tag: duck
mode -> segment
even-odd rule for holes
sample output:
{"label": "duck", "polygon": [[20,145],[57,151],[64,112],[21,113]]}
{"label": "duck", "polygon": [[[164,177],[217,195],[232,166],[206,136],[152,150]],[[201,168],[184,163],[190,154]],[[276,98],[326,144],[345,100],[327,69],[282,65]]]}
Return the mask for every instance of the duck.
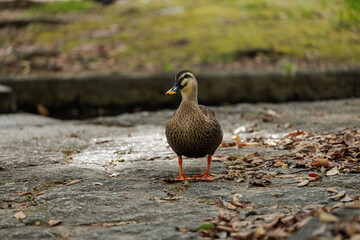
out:
{"label": "duck", "polygon": [[[223,138],[223,132],[221,126],[214,113],[211,109],[203,105],[198,105],[198,82],[193,73],[189,70],[181,70],[175,76],[175,82],[172,88],[166,92],[166,95],[172,95],[180,92],[182,97],[182,101],[170,120],[166,125],[165,132],[168,144],[177,155],[178,156],[179,172],[180,172],[179,177],[172,180],[179,181],[183,181],[187,179],[209,180],[209,181],[213,180],[209,173],[213,155],[221,143]],[[185,176],[182,169],[183,156],[190,158],[201,158],[207,156],[207,170],[203,174],[190,177]]]}

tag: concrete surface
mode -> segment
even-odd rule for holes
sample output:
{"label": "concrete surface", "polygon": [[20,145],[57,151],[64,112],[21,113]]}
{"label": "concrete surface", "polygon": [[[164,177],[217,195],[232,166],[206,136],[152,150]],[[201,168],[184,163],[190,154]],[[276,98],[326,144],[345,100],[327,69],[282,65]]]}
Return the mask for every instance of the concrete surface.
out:
{"label": "concrete surface", "polygon": [[[229,202],[235,193],[242,193],[244,200],[257,205],[255,211],[267,214],[277,211],[297,212],[302,207],[314,204],[331,206],[335,203],[329,199],[330,193],[326,191],[327,186],[344,191],[348,194],[359,194],[360,184],[358,173],[329,177],[320,182],[301,188],[287,179],[276,178],[268,187],[250,187],[248,182],[238,182],[234,180],[218,179],[211,182],[190,181],[188,185],[181,182],[174,183],[168,180],[178,176],[178,168],[176,156],[167,146],[164,131],[164,125],[171,117],[174,110],[164,110],[155,112],[145,112],[79,121],[63,121],[24,113],[0,115],[0,239],[203,239],[199,232],[179,232],[176,228],[195,228],[210,218],[217,218],[219,210],[227,210],[220,206],[208,204],[221,198]],[[315,133],[334,133],[345,129],[360,130],[360,98],[334,101],[306,102],[275,104],[239,104],[213,108],[223,127],[225,140],[231,141],[232,131],[240,126],[256,124],[253,132],[240,134],[241,138],[250,137],[276,137],[298,129]],[[254,147],[241,148],[219,148],[215,155],[229,156],[235,154],[247,154],[258,152],[266,156],[271,156],[288,151],[269,147]],[[192,175],[205,172],[207,159],[185,159],[183,165],[185,174]],[[227,171],[225,165],[220,161],[214,161],[211,167],[211,174],[216,176]],[[278,117],[270,121],[263,121],[270,108]],[[276,168],[268,171],[279,171],[284,174],[290,174],[300,169],[286,169]],[[48,220],[62,220],[58,225],[50,226]],[[21,211],[27,216],[22,219],[13,216]],[[311,171],[306,169],[298,175],[306,176]],[[284,123],[291,123],[292,127],[284,128]],[[283,206],[276,209],[272,209],[273,204]],[[246,215],[250,210],[244,210],[239,214]],[[274,197],[278,192],[282,197]],[[304,239],[300,236],[291,239]],[[307,231],[307,224],[302,231]]]}

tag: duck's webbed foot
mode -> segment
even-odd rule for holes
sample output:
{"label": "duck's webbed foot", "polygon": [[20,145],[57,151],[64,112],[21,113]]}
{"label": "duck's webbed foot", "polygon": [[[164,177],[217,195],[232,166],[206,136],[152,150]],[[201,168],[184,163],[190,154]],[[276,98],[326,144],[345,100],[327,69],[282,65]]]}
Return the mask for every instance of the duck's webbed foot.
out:
{"label": "duck's webbed foot", "polygon": [[205,181],[210,181],[214,180],[209,174],[208,172],[204,172],[206,173],[199,175],[195,175],[191,177],[194,179],[202,180]]}

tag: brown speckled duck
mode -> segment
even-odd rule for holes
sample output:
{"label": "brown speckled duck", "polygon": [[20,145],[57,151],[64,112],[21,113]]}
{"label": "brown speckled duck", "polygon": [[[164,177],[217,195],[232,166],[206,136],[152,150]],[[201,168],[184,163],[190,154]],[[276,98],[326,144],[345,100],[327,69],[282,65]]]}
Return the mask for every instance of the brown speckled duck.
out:
{"label": "brown speckled duck", "polygon": [[193,73],[187,70],[184,70],[177,73],[175,77],[175,84],[170,90],[166,92],[167,95],[174,94],[179,91],[181,92],[182,100],[178,108],[171,119],[166,126],[166,135],[169,145],[178,156],[178,160],[180,172],[179,177],[173,180],[180,180],[189,179],[184,174],[182,170],[182,156],[193,158],[199,158],[208,155],[208,164],[206,172],[203,174],[191,177],[202,180],[214,180],[209,174],[209,171],[212,159],[212,156],[222,141],[223,134],[221,126],[217,120],[213,111],[209,108],[202,105],[198,105],[197,92],[198,94],[198,86],[197,81]]}

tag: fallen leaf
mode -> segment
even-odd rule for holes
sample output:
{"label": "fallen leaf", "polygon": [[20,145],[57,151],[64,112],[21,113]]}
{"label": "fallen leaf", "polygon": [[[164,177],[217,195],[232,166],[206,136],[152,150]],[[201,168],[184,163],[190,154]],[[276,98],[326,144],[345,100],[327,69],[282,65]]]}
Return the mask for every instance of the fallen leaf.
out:
{"label": "fallen leaf", "polygon": [[225,141],[222,141],[220,146],[223,147],[229,147],[228,143],[224,140]]}
{"label": "fallen leaf", "polygon": [[315,158],[317,159],[312,159],[311,166],[320,167],[322,166],[327,168],[329,167],[329,163],[328,159],[324,158],[325,159]]}
{"label": "fallen leaf", "polygon": [[346,204],[347,209],[348,208],[355,209],[360,209],[360,202],[356,202],[354,203]]}
{"label": "fallen leaf", "polygon": [[338,194],[331,197],[330,198],[330,199],[335,200],[342,198],[346,195],[346,193],[344,190],[338,193]]}
{"label": "fallen leaf", "polygon": [[279,167],[282,166],[286,164],[284,161],[280,160],[278,161],[274,161],[276,162],[272,165],[275,167]]}
{"label": "fallen leaf", "polygon": [[236,210],[238,208],[236,206],[231,203],[228,203],[227,206],[228,209],[232,210]]}
{"label": "fallen leaf", "polygon": [[334,215],[333,214],[322,211],[321,211],[319,215],[319,220],[322,222],[330,223],[333,222],[338,222],[339,220],[339,218]]}
{"label": "fallen leaf", "polygon": [[15,214],[14,215],[15,218],[18,219],[24,219],[28,216],[23,212],[21,211],[19,212],[18,212]]}
{"label": "fallen leaf", "polygon": [[293,180],[295,180],[295,182],[299,183],[304,181],[303,177],[297,177]]}
{"label": "fallen leaf", "polygon": [[327,176],[331,176],[339,174],[339,171],[337,167],[333,167],[333,168],[329,170],[326,174]]}
{"label": "fallen leaf", "polygon": [[297,183],[297,187],[301,187],[306,186],[309,182],[309,180],[304,180],[304,181],[298,184]]}
{"label": "fallen leaf", "polygon": [[254,235],[255,239],[258,239],[264,236],[265,236],[266,232],[264,228],[260,226],[261,227],[257,227],[254,232]]}
{"label": "fallen leaf", "polygon": [[250,181],[249,184],[251,186],[265,187],[269,185],[270,185],[271,181],[266,179],[262,179],[264,180],[252,181]]}
{"label": "fallen leaf", "polygon": [[337,208],[342,208],[346,205],[344,203],[338,202],[331,207],[332,209]]}
{"label": "fallen leaf", "polygon": [[294,178],[298,175],[295,174],[292,174],[288,175],[280,175],[276,177],[278,177],[283,179]]}
{"label": "fallen leaf", "polygon": [[108,227],[119,226],[131,224],[137,224],[137,222],[135,221],[122,221],[120,222],[114,222],[102,223],[103,228],[104,227]]}
{"label": "fallen leaf", "polygon": [[45,191],[43,191],[36,193],[36,196],[39,196],[45,194]]}
{"label": "fallen leaf", "polygon": [[99,185],[103,186],[103,183],[99,182],[94,182],[91,184],[95,185]]}
{"label": "fallen leaf", "polygon": [[50,220],[49,219],[48,224],[50,227],[53,226],[60,224],[62,221],[63,220]]}
{"label": "fallen leaf", "polygon": [[162,203],[170,201],[178,201],[181,199],[179,198],[173,198],[165,197],[161,198],[157,197],[154,197],[153,200],[158,201],[156,202]]}
{"label": "fallen leaf", "polygon": [[349,146],[350,147],[354,147],[354,137],[352,133],[351,132],[347,132],[346,134],[345,132],[344,139],[345,144]]}
{"label": "fallen leaf", "polygon": [[232,232],[230,235],[230,237],[237,239],[249,239],[249,238],[251,234],[251,232]]}
{"label": "fallen leaf", "polygon": [[319,178],[320,176],[320,175],[313,173],[309,173],[308,176],[312,178]]}
{"label": "fallen leaf", "polygon": [[289,133],[289,135],[287,136],[294,137],[301,135],[305,135],[305,132],[297,130],[296,132]]}
{"label": "fallen leaf", "polygon": [[243,143],[238,140],[236,142],[236,146],[239,147],[243,147],[248,145],[245,143]]}
{"label": "fallen leaf", "polygon": [[44,116],[49,116],[49,111],[46,107],[41,104],[37,104],[37,105],[36,107],[39,114],[39,115]]}
{"label": "fallen leaf", "polygon": [[340,201],[344,203],[349,202],[353,202],[354,201],[353,198],[349,197],[351,196],[346,195],[345,197],[340,200]]}
{"label": "fallen leaf", "polygon": [[234,130],[233,134],[236,134],[234,135],[241,133],[249,133],[254,131],[253,128],[245,126],[242,126],[238,127],[238,128]]}
{"label": "fallen leaf", "polygon": [[73,180],[65,184],[65,186],[68,186],[76,184],[82,182],[82,180]]}
{"label": "fallen leaf", "polygon": [[215,225],[211,223],[205,223],[201,225],[196,228],[197,231],[203,230],[207,231],[211,229],[215,228]]}
{"label": "fallen leaf", "polygon": [[339,193],[338,192],[336,189],[330,188],[325,189],[329,192],[335,193]]}
{"label": "fallen leaf", "polygon": [[273,146],[277,146],[277,143],[272,139],[265,139],[264,142],[265,145]]}
{"label": "fallen leaf", "polygon": [[292,127],[291,123],[288,122],[284,124],[284,128],[287,129],[291,128]]}

